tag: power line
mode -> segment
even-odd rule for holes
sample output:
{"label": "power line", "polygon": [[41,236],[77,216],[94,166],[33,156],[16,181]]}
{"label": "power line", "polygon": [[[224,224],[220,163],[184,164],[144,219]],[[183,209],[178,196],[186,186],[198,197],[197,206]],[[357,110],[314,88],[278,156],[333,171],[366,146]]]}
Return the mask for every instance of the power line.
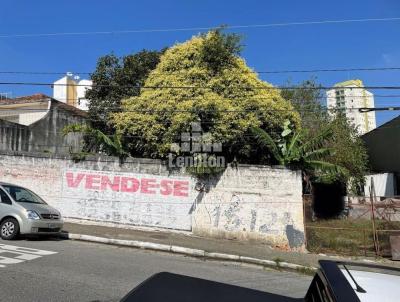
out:
{"label": "power line", "polygon": [[[209,101],[212,100],[201,96],[190,96],[192,97],[187,96],[185,97],[183,96],[178,99],[183,100],[205,100]],[[372,96],[375,98],[400,98],[400,94],[387,94],[383,95],[375,94]],[[0,106],[9,105],[14,105],[10,104],[2,103],[2,101],[12,100],[16,99],[21,100],[28,96],[21,96],[13,98],[0,98]],[[271,100],[271,97],[253,96],[246,99],[247,100]],[[313,99],[325,100],[327,98],[326,94],[321,96],[312,96]],[[74,102],[78,99],[62,99],[62,101],[56,99],[57,101],[62,102],[66,102],[70,101]],[[352,99],[356,99],[359,98],[363,99],[367,96],[359,96],[347,96]],[[231,99],[236,100],[243,97],[236,96],[232,96],[228,98]],[[126,96],[121,99],[127,99],[133,97],[139,97],[137,96]],[[48,96],[47,99],[40,100],[37,102],[42,102],[43,100],[47,100],[53,98]],[[296,102],[299,98],[298,97],[292,100],[286,100],[288,101],[292,101]],[[307,97],[303,99],[307,102]],[[84,99],[90,102],[90,99]],[[109,101],[101,99],[100,101]],[[110,106],[113,107],[120,108],[117,106]],[[308,90],[305,87],[304,90]],[[393,101],[398,101],[397,99]],[[334,98],[336,97],[331,97]]]}
{"label": "power line", "polygon": [[[371,108],[362,107],[360,108],[350,108],[353,110],[358,110],[362,109],[364,110],[369,109],[373,109],[377,111],[381,111],[384,110],[388,111],[399,110],[400,107]],[[203,124],[208,124],[210,125],[215,124],[235,124],[235,121],[226,121],[204,120],[199,121]],[[0,125],[0,129],[12,129],[31,130],[29,126],[17,124],[16,126],[4,126]],[[102,119],[86,118],[86,121],[99,122],[104,122],[108,119]],[[122,135],[122,137],[133,138],[140,138],[143,136],[137,135]],[[171,126],[171,121],[159,121],[156,123]],[[236,113],[247,112],[243,110],[238,111],[221,111],[219,112],[232,113]],[[321,121],[316,117],[310,117],[306,120],[311,121]],[[63,135],[65,133],[62,131],[51,131],[55,134],[59,134]],[[290,112],[296,110],[270,110],[273,111],[283,111]],[[249,112],[253,112],[261,114],[262,113],[268,113],[268,111],[264,112],[258,111],[259,112],[253,111],[247,111]],[[336,109],[336,108],[332,111],[341,112],[341,109]],[[270,132],[276,134],[280,132],[274,131]],[[142,112],[151,112],[151,110],[141,111]],[[188,110],[186,111],[177,111],[180,112],[192,112]],[[6,116],[0,116],[0,122],[1,118],[8,117]],[[27,127],[24,129],[18,126]],[[387,128],[381,126],[380,129]],[[157,112],[166,112],[164,111],[154,111]],[[394,128],[392,127],[386,127],[389,128]],[[174,112],[178,110],[172,111]],[[112,137],[112,135],[109,136]],[[130,111],[125,111],[128,112]],[[123,113],[125,112],[120,112]]]}
{"label": "power line", "polygon": [[[259,71],[255,70],[240,73],[250,73],[254,72],[260,74],[269,74],[292,73],[306,73],[329,72],[341,72],[364,71],[399,71],[400,67],[379,67],[373,68],[375,67],[367,68],[350,68],[320,69],[308,69],[286,70]],[[28,75],[66,75],[66,72],[29,71],[0,71],[0,74],[14,74],[21,75],[19,74]],[[186,73],[183,71],[159,72],[154,72],[152,73],[161,74],[175,74]],[[84,74],[89,75],[94,73],[92,72],[71,72],[74,74]]]}
{"label": "power line", "polygon": [[256,71],[256,73],[263,74],[268,74],[289,73],[305,73],[326,72],[340,72],[361,71],[393,71],[400,70],[400,67],[378,67],[376,68],[347,68],[327,69],[318,69],[290,70],[286,70],[266,71]]}
{"label": "power line", "polygon": [[[27,143],[25,144],[21,143],[21,147],[26,145],[30,146],[51,147],[58,147],[63,148],[78,147],[76,146],[69,145],[51,144],[41,144]],[[380,131],[386,129],[399,129],[400,127],[399,125],[391,126],[386,126],[382,125],[382,126],[374,128],[374,129],[370,131]],[[132,135],[126,134],[121,136],[121,138],[137,138],[139,139],[144,137],[141,135]],[[19,128],[15,126],[0,126],[0,130],[3,129],[12,129],[31,130],[29,129],[25,129]],[[258,136],[250,133],[241,135],[241,137],[246,138],[254,138]],[[270,130],[266,131],[271,134],[281,135],[282,131],[274,130],[275,131]],[[78,132],[70,132],[70,134],[80,134],[89,137],[94,137],[86,133],[77,131]],[[62,136],[65,134],[61,131],[52,131],[52,133]],[[258,145],[257,142],[246,142],[246,144]],[[105,135],[111,138],[115,135],[109,134]],[[2,140],[0,140],[0,145],[6,143]],[[179,141],[174,142],[179,144]],[[163,139],[159,137],[158,140]],[[1,148],[0,151],[1,153]]]}
{"label": "power line", "polygon": [[[43,147],[49,147],[47,148],[56,147],[61,149],[72,148],[79,148],[83,147],[84,144],[80,144],[80,146],[53,144],[44,144],[26,143],[22,143],[19,145],[24,146],[31,146],[36,147],[34,146]],[[125,134],[127,135],[123,135],[119,136],[122,138],[133,139],[143,139],[143,135],[131,135]],[[244,138],[256,138],[257,136],[258,135],[250,134],[244,134],[239,137]],[[77,134],[88,137],[93,137],[88,134],[83,132],[71,132],[67,134]],[[269,134],[280,135],[281,135],[282,131],[276,131],[278,130],[274,131],[268,131]],[[22,128],[14,127],[7,127],[9,126],[2,127],[0,124],[0,130],[3,129],[20,129]],[[52,131],[51,133],[57,135],[62,136],[65,134],[61,131]],[[257,145],[259,144],[255,141],[249,141],[251,142],[246,142],[246,144]],[[2,144],[6,144],[8,143],[1,140],[0,141],[0,147],[1,145]],[[109,135],[105,134],[108,137],[113,139],[114,135]],[[179,141],[173,141],[175,142],[170,142],[173,143],[179,143]],[[27,129],[22,129],[25,130]]]}
{"label": "power line", "polygon": [[[56,147],[61,149],[72,148],[78,148],[83,146],[83,143],[79,146],[73,145],[48,144],[47,144],[21,143],[21,146],[25,146],[48,147]],[[380,131],[386,129],[399,129],[400,127],[399,125],[391,126],[386,126],[382,125],[382,126],[372,129],[371,131]],[[121,135],[122,138],[143,138],[143,136],[141,135]],[[257,135],[251,134],[245,134],[240,137],[245,138],[253,138],[257,137]],[[281,135],[282,131],[268,131],[269,134]],[[258,143],[254,141],[248,141],[250,142],[246,142],[246,144],[258,145]],[[85,136],[89,136],[90,135],[81,132],[71,133],[73,134],[81,134]],[[1,127],[0,125],[0,129],[5,128],[13,128],[17,129],[19,128],[13,127]],[[54,132],[51,132],[57,134],[62,134],[62,132],[58,131]],[[0,141],[0,145],[6,143],[1,140]],[[112,135],[105,135],[111,138],[114,136]],[[174,142],[179,144],[179,141]],[[0,154],[2,150],[3,149],[0,149]],[[244,144],[240,144],[238,145],[242,145]]]}
{"label": "power line", "polygon": [[[388,110],[394,110],[389,108],[398,108],[396,107],[387,107],[381,108],[377,107],[373,108],[363,107],[348,107],[334,108],[322,107],[318,109],[308,109],[304,108],[294,109],[275,109],[271,108],[267,109],[242,109],[238,110],[232,109],[233,110],[223,109],[222,110],[216,109],[198,109],[200,110],[193,109],[189,110],[173,109],[164,110],[148,109],[112,109],[112,107],[117,108],[116,106],[112,106],[107,108],[107,112],[122,113],[128,112],[147,113],[173,113],[177,112],[184,113],[186,112],[191,113],[207,112],[218,113],[232,113],[253,112],[258,113],[281,112],[312,112],[327,111],[354,110],[367,109],[379,111]],[[46,112],[55,111],[55,108],[48,109],[44,108],[43,109],[27,108],[1,108],[1,101],[0,104],[0,111],[18,112],[22,111],[33,112]]]}
{"label": "power line", "polygon": [[[207,124],[211,125],[216,124],[233,124],[237,123],[233,120],[227,121],[217,121],[213,119],[202,119],[200,122],[203,124]],[[105,118],[82,118],[86,121],[97,122],[107,122],[110,120],[108,119],[104,117]],[[156,123],[166,125],[164,126],[169,126],[173,124],[171,121],[156,121]],[[0,124],[0,128],[15,128],[15,126],[11,126],[11,127],[6,126],[2,127]],[[269,112],[252,112],[255,113],[260,113],[258,114],[267,113],[271,113]],[[239,112],[220,112],[223,113],[241,113]],[[0,116],[0,120],[7,117],[8,116]],[[289,110],[285,111],[280,111],[283,112],[293,112]],[[21,124],[17,124],[27,127],[30,127]],[[79,122],[74,123],[79,125]],[[147,112],[143,112],[141,113],[145,113]],[[120,112],[123,113],[125,112]]]}
{"label": "power line", "polygon": [[[199,31],[212,30],[220,26],[214,26],[212,27],[194,27],[161,29],[163,28],[155,29],[140,29],[128,30],[106,31],[97,31],[75,32],[66,32],[44,33],[36,33],[6,34],[0,35],[0,38],[18,38],[41,37],[68,36],[77,36],[100,35],[113,35],[122,34],[145,33],[177,32],[190,31]],[[239,25],[226,25],[224,29],[239,29],[262,28],[284,27],[291,26],[312,25],[335,24],[351,23],[374,22],[378,22],[399,21],[400,17],[391,17],[389,18],[373,18],[353,19],[331,20],[304,21],[300,22],[287,22],[277,23],[261,24]]]}
{"label": "power line", "polygon": [[387,107],[377,108],[373,108],[363,107],[365,108],[361,108],[357,109],[362,113],[376,111],[396,111],[400,110],[400,107]]}
{"label": "power line", "polygon": [[[94,84],[90,87],[100,87],[123,88],[150,89],[214,89],[214,87],[208,86],[159,86],[123,85],[101,84]],[[84,84],[51,83],[35,82],[0,82],[0,85],[21,86],[58,86],[81,87],[86,87],[90,85]],[[368,89],[375,90],[379,89],[392,90],[396,90],[400,89],[400,86],[366,86],[360,87],[342,86],[338,87],[334,86],[320,86],[318,87],[307,87],[307,90],[319,90],[342,89]],[[257,86],[256,87],[248,86],[234,87],[237,89],[252,90],[250,89],[261,90],[272,90],[276,89],[283,90],[304,90],[304,87],[294,86],[274,86]]]}

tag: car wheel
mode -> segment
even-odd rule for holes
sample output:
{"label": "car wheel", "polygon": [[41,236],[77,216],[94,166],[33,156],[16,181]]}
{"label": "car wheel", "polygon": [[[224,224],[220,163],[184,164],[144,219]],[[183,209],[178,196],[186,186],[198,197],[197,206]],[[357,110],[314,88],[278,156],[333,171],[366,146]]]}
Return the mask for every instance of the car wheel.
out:
{"label": "car wheel", "polygon": [[7,218],[1,223],[0,230],[0,235],[2,239],[7,240],[11,240],[16,238],[19,232],[19,225],[17,220],[13,218]]}

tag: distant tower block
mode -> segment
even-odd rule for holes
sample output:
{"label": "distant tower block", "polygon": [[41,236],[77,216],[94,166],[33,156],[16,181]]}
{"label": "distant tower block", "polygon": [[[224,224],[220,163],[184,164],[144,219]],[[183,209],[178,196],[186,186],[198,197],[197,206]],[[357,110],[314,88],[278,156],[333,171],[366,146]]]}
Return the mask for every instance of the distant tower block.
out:
{"label": "distant tower block", "polygon": [[331,115],[337,114],[339,112],[344,113],[349,122],[356,126],[360,135],[362,135],[376,128],[376,119],[374,111],[360,113],[357,108],[364,107],[374,107],[374,98],[373,94],[365,89],[362,81],[357,79],[342,82],[335,84],[333,89],[327,90],[327,106]]}

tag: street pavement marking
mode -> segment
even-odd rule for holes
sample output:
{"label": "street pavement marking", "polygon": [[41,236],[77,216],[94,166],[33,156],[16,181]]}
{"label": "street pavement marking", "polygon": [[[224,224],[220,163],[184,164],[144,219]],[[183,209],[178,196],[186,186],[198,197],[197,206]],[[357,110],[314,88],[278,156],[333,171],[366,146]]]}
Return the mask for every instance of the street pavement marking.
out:
{"label": "street pavement marking", "polygon": [[42,256],[55,254],[58,252],[55,252],[43,250],[36,249],[23,247],[15,246],[12,245],[0,244],[0,249],[2,249],[20,252],[24,253],[28,253]]}
{"label": "street pavement marking", "polygon": [[10,250],[8,250],[0,249],[0,255],[0,256],[4,256],[5,255],[1,255],[3,253],[9,254],[13,254],[17,256],[13,257],[11,258],[14,258],[22,260],[31,260],[42,257],[42,256],[30,254],[23,253]]}
{"label": "street pavement marking", "polygon": [[21,260],[13,258],[6,257],[0,256],[0,264],[11,264],[20,263],[24,261],[25,260]]}
{"label": "street pavement marking", "polygon": [[43,250],[23,247],[16,246],[3,244],[0,244],[0,268],[3,268],[10,264],[15,264],[40,258],[48,255],[57,254],[57,252]]}

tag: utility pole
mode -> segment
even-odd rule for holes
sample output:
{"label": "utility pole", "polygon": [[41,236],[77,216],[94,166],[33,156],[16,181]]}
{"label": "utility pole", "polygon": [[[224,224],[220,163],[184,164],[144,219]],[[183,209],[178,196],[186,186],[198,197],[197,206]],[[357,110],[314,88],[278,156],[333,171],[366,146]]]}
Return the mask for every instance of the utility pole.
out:
{"label": "utility pole", "polygon": [[374,181],[372,177],[371,178],[370,193],[371,213],[372,227],[373,235],[374,247],[376,256],[379,256],[379,245],[378,238],[376,230],[375,219],[375,210],[374,206],[375,192]]}

